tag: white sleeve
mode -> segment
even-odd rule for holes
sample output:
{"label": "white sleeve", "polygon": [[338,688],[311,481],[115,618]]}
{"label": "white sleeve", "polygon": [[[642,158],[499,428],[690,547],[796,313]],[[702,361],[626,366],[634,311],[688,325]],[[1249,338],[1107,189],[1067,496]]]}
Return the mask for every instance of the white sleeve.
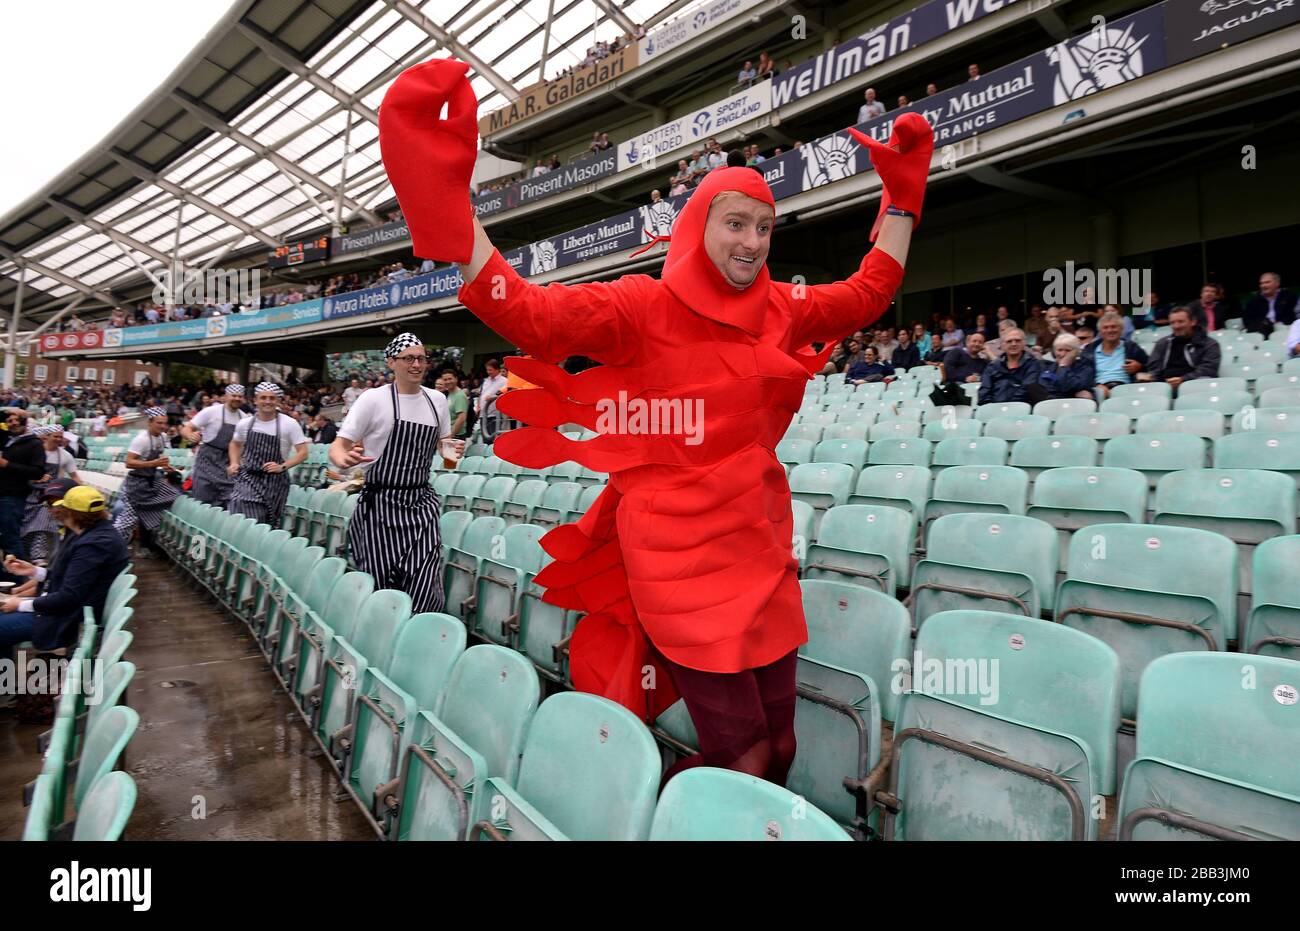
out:
{"label": "white sleeve", "polygon": [[443,438],[451,435],[451,416],[447,397],[440,390],[424,388],[431,396],[439,423],[439,437]]}
{"label": "white sleeve", "polygon": [[373,416],[374,402],[377,393],[375,389],[369,389],[360,394],[350,408],[342,424],[337,432],[337,436],[356,442],[361,440],[371,429]]}
{"label": "white sleeve", "polygon": [[282,414],[288,422],[282,425],[282,437],[287,439],[291,449],[296,446],[307,441],[299,422]]}
{"label": "white sleeve", "polygon": [[214,418],[216,405],[209,405],[198,412],[190,421],[191,426],[201,432],[205,431],[209,424]]}
{"label": "white sleeve", "polygon": [[1293,353],[1297,345],[1300,345],[1300,317],[1296,321],[1291,324],[1285,344],[1288,354]]}
{"label": "white sleeve", "polygon": [[147,458],[150,454],[150,448],[151,444],[147,431],[142,430],[138,432],[131,442],[128,448],[130,452],[135,452],[140,458]]}
{"label": "white sleeve", "polygon": [[247,442],[248,434],[253,422],[253,416],[245,415],[235,427],[233,440],[242,444]]}

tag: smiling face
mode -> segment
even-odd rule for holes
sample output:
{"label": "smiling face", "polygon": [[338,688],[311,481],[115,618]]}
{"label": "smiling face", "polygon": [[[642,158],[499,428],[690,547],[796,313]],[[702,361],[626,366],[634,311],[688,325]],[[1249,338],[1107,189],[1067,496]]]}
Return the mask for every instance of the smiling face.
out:
{"label": "smiling face", "polygon": [[268,391],[255,393],[255,405],[260,416],[264,419],[270,419],[278,412],[280,396],[273,392]]}
{"label": "smiling face", "polygon": [[767,204],[739,193],[723,193],[714,199],[710,207],[705,225],[704,242],[706,254],[727,283],[739,290],[746,288],[753,282],[766,260],[770,247],[770,240],[774,219],[774,210]]}

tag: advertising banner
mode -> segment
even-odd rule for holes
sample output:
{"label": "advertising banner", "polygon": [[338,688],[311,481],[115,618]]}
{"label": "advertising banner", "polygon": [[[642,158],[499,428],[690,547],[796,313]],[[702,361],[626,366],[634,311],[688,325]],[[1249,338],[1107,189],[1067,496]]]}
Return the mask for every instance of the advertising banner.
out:
{"label": "advertising banner", "polygon": [[331,254],[336,256],[365,251],[376,247],[409,240],[410,236],[408,225],[404,219],[370,229],[354,233],[347,233],[331,239]]}
{"label": "advertising banner", "polygon": [[70,350],[99,348],[102,343],[102,331],[83,331],[43,335],[40,339],[40,348],[43,353],[48,353],[60,350]]}
{"label": "advertising banner", "polygon": [[618,145],[618,171],[644,163],[653,157],[668,156],[677,151],[702,145],[709,137],[720,133],[731,126],[746,123],[770,112],[772,107],[770,82],[763,82],[751,88],[690,112],[670,122],[640,134]]}
{"label": "advertising banner", "polygon": [[639,61],[643,63],[662,56],[722,22],[757,6],[763,0],[717,0],[690,13],[672,20],[654,29],[638,42]]}
{"label": "advertising banner", "polygon": [[1163,5],[1165,9],[1166,55],[1170,66],[1267,33],[1300,20],[1300,0],[1168,0]]}

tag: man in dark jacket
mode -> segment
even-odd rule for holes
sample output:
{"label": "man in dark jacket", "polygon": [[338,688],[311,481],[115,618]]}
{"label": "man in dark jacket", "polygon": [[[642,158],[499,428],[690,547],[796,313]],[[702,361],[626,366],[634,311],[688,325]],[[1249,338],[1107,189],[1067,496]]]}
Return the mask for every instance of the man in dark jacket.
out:
{"label": "man in dark jacket", "polygon": [[1037,384],[1044,367],[1040,360],[1025,352],[1025,339],[1022,331],[1014,328],[1004,331],[1002,341],[1003,355],[984,369],[978,399],[980,404],[1030,401],[1029,387]]}
{"label": "man in dark jacket", "polygon": [[1247,301],[1242,317],[1245,330],[1267,336],[1273,332],[1275,323],[1289,325],[1296,319],[1297,296],[1281,288],[1280,276],[1273,272],[1266,272],[1260,276],[1258,293]]}
{"label": "man in dark jacket", "polygon": [[0,648],[10,647],[31,639],[36,650],[54,650],[75,644],[86,606],[90,605],[98,623],[105,623],[102,616],[109,587],[129,561],[126,545],[109,520],[104,496],[96,489],[83,485],[69,490],[54,506],[59,519],[71,531],[48,571],[10,555],[6,560],[4,569],[16,575],[29,577],[45,583],[44,594],[37,597],[9,597],[0,602]]}
{"label": "man in dark jacket", "polygon": [[1102,390],[1102,398],[1108,398],[1115,385],[1131,383],[1138,373],[1142,371],[1148,361],[1147,353],[1132,340],[1122,339],[1123,321],[1119,314],[1110,311],[1101,317],[1098,324],[1100,338],[1086,345],[1082,350],[1081,359],[1090,363],[1094,370],[1098,388]]}
{"label": "man in dark jacket", "polygon": [[42,441],[28,432],[26,414],[14,412],[7,416],[7,430],[0,452],[0,549],[24,559],[27,555],[21,536],[21,528],[24,518],[27,498],[31,491],[31,482],[40,479],[45,473],[45,451]]}
{"label": "man in dark jacket", "polygon": [[895,370],[899,368],[910,371],[913,367],[919,367],[922,363],[919,351],[912,341],[910,331],[905,327],[899,329],[897,333],[897,344],[892,353],[890,363]]}
{"label": "man in dark jacket", "polygon": [[1138,376],[1138,381],[1164,381],[1174,389],[1175,393],[1182,382],[1198,378],[1217,378],[1222,354],[1217,340],[1209,337],[1203,328],[1196,324],[1192,312],[1184,306],[1170,311],[1171,334],[1160,339],[1153,348],[1145,371]]}
{"label": "man in dark jacket", "polygon": [[1202,286],[1200,299],[1190,303],[1187,307],[1196,325],[1207,332],[1224,328],[1228,319],[1241,316],[1240,308],[1231,300],[1220,296],[1218,285],[1207,283]]}
{"label": "man in dark jacket", "polygon": [[983,354],[985,342],[983,334],[975,330],[966,336],[964,347],[958,347],[947,351],[942,358],[942,377],[943,382],[966,383],[979,382],[989,362]]}

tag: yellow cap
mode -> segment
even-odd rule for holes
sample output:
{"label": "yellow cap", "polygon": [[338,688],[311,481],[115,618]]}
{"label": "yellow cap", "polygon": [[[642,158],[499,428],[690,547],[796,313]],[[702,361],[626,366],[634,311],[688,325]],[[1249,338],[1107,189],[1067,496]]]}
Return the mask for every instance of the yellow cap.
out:
{"label": "yellow cap", "polygon": [[95,488],[85,485],[80,485],[66,492],[63,498],[54,502],[53,506],[84,513],[91,513],[106,510],[106,503],[102,494]]}

